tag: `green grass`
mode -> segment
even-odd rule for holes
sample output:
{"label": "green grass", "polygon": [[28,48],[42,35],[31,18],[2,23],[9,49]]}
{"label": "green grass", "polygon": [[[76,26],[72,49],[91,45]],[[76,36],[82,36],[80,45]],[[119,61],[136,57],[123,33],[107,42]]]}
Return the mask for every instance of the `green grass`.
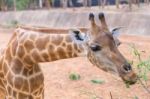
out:
{"label": "green grass", "polygon": [[150,57],[146,59],[145,60],[141,58],[142,53],[138,50],[134,44],[130,45],[129,45],[132,51],[131,53],[135,56],[137,63],[134,63],[137,65],[138,73],[139,78],[141,78],[145,81],[149,80],[148,79],[148,74],[150,71]]}
{"label": "green grass", "polygon": [[69,78],[69,79],[74,80],[79,80],[80,79],[80,75],[77,73],[70,73]]}

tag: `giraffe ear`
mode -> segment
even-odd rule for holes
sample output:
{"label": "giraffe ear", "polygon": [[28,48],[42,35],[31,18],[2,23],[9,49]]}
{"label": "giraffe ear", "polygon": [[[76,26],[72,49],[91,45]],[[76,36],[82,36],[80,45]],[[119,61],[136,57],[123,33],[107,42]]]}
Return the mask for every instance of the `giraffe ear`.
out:
{"label": "giraffe ear", "polygon": [[113,28],[111,31],[113,36],[118,37],[121,33],[119,30],[123,28],[127,28],[125,27],[115,27],[117,28]]}
{"label": "giraffe ear", "polygon": [[118,31],[123,28],[125,27],[118,27],[113,29],[112,30],[112,34],[116,44],[116,46],[119,46],[121,43],[118,38],[121,33],[121,32]]}
{"label": "giraffe ear", "polygon": [[69,32],[70,35],[72,40],[76,43],[86,43],[89,39],[88,35],[87,34],[82,32],[78,29],[70,29]]}

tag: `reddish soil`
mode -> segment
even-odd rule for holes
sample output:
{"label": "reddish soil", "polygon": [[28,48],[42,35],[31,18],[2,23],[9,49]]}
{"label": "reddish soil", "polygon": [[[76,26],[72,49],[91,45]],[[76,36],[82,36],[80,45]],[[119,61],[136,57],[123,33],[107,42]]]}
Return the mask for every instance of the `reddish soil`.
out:
{"label": "reddish soil", "polygon": [[[68,59],[56,61],[55,62],[45,63],[40,64],[44,74],[45,78],[45,99],[111,99],[111,95],[114,99],[137,99],[136,96],[140,99],[150,99],[150,94],[147,93],[140,83],[137,83],[133,85],[128,88],[126,86],[120,78],[109,73],[103,71],[94,66],[89,62],[87,58],[81,57],[78,58]],[[131,55],[131,51],[128,44],[133,43],[134,43],[141,52],[144,58],[150,56],[150,37],[146,36],[139,36],[123,35],[119,38],[122,42],[122,44],[119,48],[121,52],[126,58],[132,60],[134,59],[133,55]],[[1,31],[0,34],[0,47],[6,45],[11,35],[10,33],[6,33]],[[81,79],[77,81],[73,81],[69,79],[69,74],[71,73],[74,72],[80,74],[81,78]],[[103,84],[93,84],[90,80],[95,79],[97,78],[105,81],[105,83]],[[150,76],[147,84],[150,89]],[[135,65],[134,68],[136,67]]]}

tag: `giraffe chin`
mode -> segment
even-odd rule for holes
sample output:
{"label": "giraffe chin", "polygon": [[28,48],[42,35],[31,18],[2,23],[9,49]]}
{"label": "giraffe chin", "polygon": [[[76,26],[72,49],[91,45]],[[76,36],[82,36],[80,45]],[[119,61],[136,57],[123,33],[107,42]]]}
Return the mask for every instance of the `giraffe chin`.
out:
{"label": "giraffe chin", "polygon": [[135,84],[137,82],[138,78],[136,74],[137,73],[130,73],[128,74],[123,77],[120,77],[123,79],[124,83],[131,85]]}

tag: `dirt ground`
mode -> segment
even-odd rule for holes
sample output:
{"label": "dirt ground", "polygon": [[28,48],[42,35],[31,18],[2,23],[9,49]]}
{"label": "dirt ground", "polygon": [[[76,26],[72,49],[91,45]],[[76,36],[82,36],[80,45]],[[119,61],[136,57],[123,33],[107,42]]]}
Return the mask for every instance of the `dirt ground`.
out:
{"label": "dirt ground", "polygon": [[[130,86],[130,88],[127,88],[126,86],[120,78],[103,71],[92,65],[87,59],[88,58],[80,57],[78,58],[68,59],[56,61],[55,62],[45,63],[40,64],[44,74],[45,78],[45,99],[111,99],[112,95],[112,99],[150,99],[150,96],[141,85],[141,84],[137,83],[134,85]],[[123,35],[119,37],[122,42],[122,46],[121,44],[119,48],[121,52],[127,59],[132,60],[134,57],[131,55],[131,51],[128,44],[134,43],[141,52],[144,58],[150,56],[150,37],[146,36],[139,36]],[[11,33],[6,33],[6,31],[0,31],[0,47],[5,46],[9,40]],[[81,78],[81,79],[77,81],[73,81],[69,79],[69,74],[73,72],[74,74],[74,72],[80,74]],[[90,81],[93,79],[100,79],[105,81],[105,83],[101,84],[95,84]],[[150,78],[149,76],[148,85],[150,89]]]}

